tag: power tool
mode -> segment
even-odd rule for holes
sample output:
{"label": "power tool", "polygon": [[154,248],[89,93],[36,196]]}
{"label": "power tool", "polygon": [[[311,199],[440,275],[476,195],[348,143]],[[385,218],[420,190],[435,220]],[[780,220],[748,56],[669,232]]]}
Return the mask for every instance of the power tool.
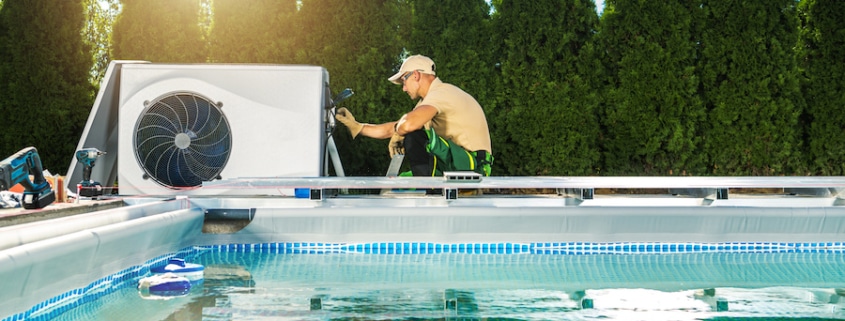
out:
{"label": "power tool", "polygon": [[106,154],[106,153],[95,148],[84,148],[76,152],[76,157],[79,163],[83,165],[83,179],[79,184],[79,196],[84,197],[95,197],[103,194],[103,186],[98,182],[91,180],[92,169],[95,164],[96,159],[102,155]]}
{"label": "power tool", "polygon": [[27,147],[0,162],[0,190],[7,190],[17,184],[21,184],[24,188],[22,206],[27,209],[38,209],[43,208],[55,201],[55,195],[49,183],[44,177],[43,172],[42,163],[35,147]]}

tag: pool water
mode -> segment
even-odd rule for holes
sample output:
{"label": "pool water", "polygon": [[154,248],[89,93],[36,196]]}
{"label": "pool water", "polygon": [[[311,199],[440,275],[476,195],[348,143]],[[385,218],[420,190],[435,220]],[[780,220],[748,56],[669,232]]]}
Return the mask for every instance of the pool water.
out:
{"label": "pool water", "polygon": [[352,253],[288,254],[209,250],[198,250],[185,257],[191,262],[206,265],[205,279],[184,296],[163,298],[143,297],[136,288],[137,278],[129,281],[111,293],[60,314],[55,320],[596,320],[718,320],[778,317],[782,320],[805,318],[832,319],[845,318],[845,301],[839,288],[845,288],[845,253],[716,253],[568,255],[439,253],[435,254],[368,254]]}

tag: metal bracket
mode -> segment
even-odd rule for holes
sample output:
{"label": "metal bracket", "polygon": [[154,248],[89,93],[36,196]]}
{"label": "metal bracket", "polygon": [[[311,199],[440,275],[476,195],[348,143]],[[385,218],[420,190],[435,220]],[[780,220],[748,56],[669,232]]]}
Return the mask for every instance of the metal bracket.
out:
{"label": "metal bracket", "polygon": [[594,188],[558,188],[557,191],[558,195],[571,198],[575,198],[581,200],[592,200],[594,196]]}
{"label": "metal bracket", "polygon": [[446,181],[451,182],[480,182],[483,176],[478,173],[470,171],[451,171],[449,172],[444,172],[443,174]]}
{"label": "metal bracket", "polygon": [[311,189],[310,192],[310,199],[313,200],[322,200],[323,198],[323,190],[321,189]]}
{"label": "metal bracket", "polygon": [[727,200],[729,197],[729,189],[727,188],[720,188],[716,189],[716,199],[723,200]]}

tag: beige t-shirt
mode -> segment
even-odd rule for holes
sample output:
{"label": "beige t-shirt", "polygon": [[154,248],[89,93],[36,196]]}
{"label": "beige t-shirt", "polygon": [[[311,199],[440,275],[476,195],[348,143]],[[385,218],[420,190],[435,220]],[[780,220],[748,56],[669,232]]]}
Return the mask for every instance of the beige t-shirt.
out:
{"label": "beige t-shirt", "polygon": [[491,142],[487,120],[480,105],[473,97],[456,86],[442,82],[438,77],[431,84],[427,94],[416,106],[428,105],[433,106],[438,112],[431,121],[431,125],[437,134],[454,142],[469,151],[484,150],[492,154]]}

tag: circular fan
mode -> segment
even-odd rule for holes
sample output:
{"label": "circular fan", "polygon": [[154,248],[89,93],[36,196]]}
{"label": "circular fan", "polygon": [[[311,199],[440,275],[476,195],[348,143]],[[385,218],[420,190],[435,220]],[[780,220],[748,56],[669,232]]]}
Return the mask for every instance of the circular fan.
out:
{"label": "circular fan", "polygon": [[149,177],[164,186],[175,189],[199,187],[203,182],[218,178],[229,158],[232,142],[229,123],[222,112],[220,103],[215,104],[203,96],[192,93],[181,92],[164,95],[149,103],[145,103],[146,107],[139,118],[135,130],[134,143],[136,159],[145,172],[145,178]]}

